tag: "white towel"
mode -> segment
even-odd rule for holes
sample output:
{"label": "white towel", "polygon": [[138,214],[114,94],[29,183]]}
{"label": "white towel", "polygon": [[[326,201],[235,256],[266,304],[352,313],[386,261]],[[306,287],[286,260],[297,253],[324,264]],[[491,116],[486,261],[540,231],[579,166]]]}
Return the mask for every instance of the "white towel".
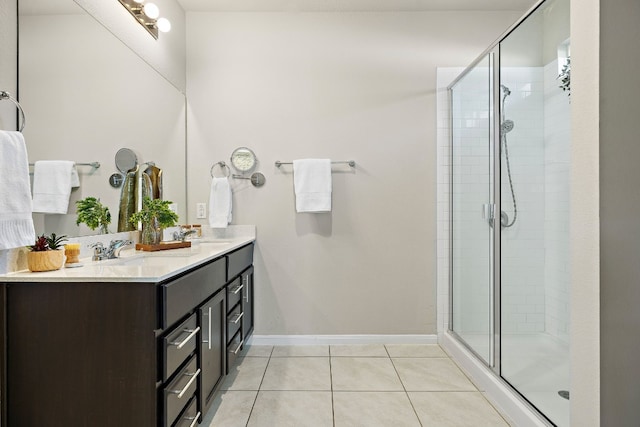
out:
{"label": "white towel", "polygon": [[212,178],[209,203],[209,223],[212,228],[226,228],[232,219],[232,193],[230,184],[228,178],[224,177],[220,178]]}
{"label": "white towel", "polygon": [[15,248],[35,244],[35,234],[32,216],[32,207],[30,189],[29,168],[26,147],[23,136],[20,132],[0,131],[0,250]]}
{"label": "white towel", "polygon": [[303,159],[303,160],[293,160],[294,187],[296,198],[296,210],[298,213],[307,212],[330,212],[332,207],[331,204],[332,182],[331,171],[331,159]]}
{"label": "white towel", "polygon": [[33,212],[53,214],[66,214],[68,210],[69,201],[71,189],[80,185],[75,163],[71,161],[36,161],[34,169],[33,200]]}

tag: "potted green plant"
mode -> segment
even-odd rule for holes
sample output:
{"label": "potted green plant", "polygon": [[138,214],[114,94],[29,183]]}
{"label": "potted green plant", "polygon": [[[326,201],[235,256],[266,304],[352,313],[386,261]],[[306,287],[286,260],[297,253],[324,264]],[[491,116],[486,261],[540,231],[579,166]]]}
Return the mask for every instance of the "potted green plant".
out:
{"label": "potted green plant", "polygon": [[133,224],[142,223],[142,231],[141,244],[159,244],[162,238],[162,229],[168,227],[176,226],[179,216],[168,207],[173,203],[171,201],[158,199],[152,199],[144,196],[141,210],[133,214],[128,220]]}
{"label": "potted green plant", "polygon": [[29,270],[33,272],[51,271],[60,269],[64,263],[64,249],[61,244],[67,240],[67,235],[57,236],[54,232],[49,236],[43,235],[37,237],[34,245],[27,247],[31,250],[27,254],[27,262]]}
{"label": "potted green plant", "polygon": [[84,199],[76,201],[77,225],[84,223],[92,230],[99,228],[100,230],[100,234],[105,234],[109,233],[108,226],[111,222],[111,215],[108,208],[100,202],[100,198],[91,197],[87,197]]}

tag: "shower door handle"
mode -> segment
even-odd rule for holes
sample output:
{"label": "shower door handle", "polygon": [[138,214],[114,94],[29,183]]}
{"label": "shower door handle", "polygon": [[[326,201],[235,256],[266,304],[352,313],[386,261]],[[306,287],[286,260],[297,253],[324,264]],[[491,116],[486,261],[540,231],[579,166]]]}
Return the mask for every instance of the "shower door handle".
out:
{"label": "shower door handle", "polygon": [[487,220],[488,223],[490,227],[493,227],[493,225],[495,214],[495,204],[492,203],[482,204],[483,208],[483,219]]}

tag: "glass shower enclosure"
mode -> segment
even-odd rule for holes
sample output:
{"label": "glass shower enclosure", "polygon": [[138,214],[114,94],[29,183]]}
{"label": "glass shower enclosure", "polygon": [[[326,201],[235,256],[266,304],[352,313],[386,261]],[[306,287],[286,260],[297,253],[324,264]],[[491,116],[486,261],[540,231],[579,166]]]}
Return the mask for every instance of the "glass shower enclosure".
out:
{"label": "glass shower enclosure", "polygon": [[569,0],[546,0],[539,3],[457,78],[449,87],[451,116],[450,303],[449,327],[452,334],[554,425],[569,426],[569,290],[570,276],[569,255],[570,88]]}

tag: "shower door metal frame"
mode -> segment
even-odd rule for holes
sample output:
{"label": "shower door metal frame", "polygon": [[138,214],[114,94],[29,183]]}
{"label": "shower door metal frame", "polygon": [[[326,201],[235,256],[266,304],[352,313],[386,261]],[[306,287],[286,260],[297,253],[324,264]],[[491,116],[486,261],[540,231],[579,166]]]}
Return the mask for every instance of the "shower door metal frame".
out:
{"label": "shower door metal frame", "polygon": [[[493,284],[491,288],[492,295],[491,300],[492,304],[490,308],[493,312],[492,321],[493,332],[491,336],[490,362],[488,366],[502,379],[500,362],[501,358],[500,338],[501,324],[501,310],[497,309],[501,306],[501,227],[500,223],[501,203],[501,159],[500,124],[501,110],[500,102],[496,102],[500,97],[500,44],[507,37],[543,4],[547,0],[538,0],[530,9],[501,35],[451,82],[447,88],[449,101],[449,112],[453,111],[452,88],[489,54],[491,62],[493,80],[492,85],[493,113],[493,130],[491,139],[493,144],[493,188],[494,202],[492,266]],[[453,329],[453,208],[453,179],[450,179],[449,188],[450,197],[449,206],[449,222],[450,226],[449,235],[449,319],[448,331],[483,363],[483,359]],[[450,165],[449,176],[452,177],[453,167],[453,132],[450,132]],[[450,129],[453,129],[453,115],[450,113]]]}
{"label": "shower door metal frame", "polygon": [[[463,71],[448,87],[448,95],[449,111],[453,111],[453,98],[452,93],[453,87],[477,65],[488,56],[490,67],[489,71],[491,82],[490,86],[492,110],[492,126],[490,126],[489,143],[493,151],[490,155],[490,162],[493,202],[493,222],[491,226],[493,231],[490,254],[489,303],[490,320],[489,327],[489,358],[488,363],[457,333],[453,329],[454,317],[453,302],[453,283],[454,229],[453,224],[454,204],[453,155],[453,141],[454,135],[451,130],[449,137],[450,176],[449,189],[450,198],[449,203],[449,261],[449,332],[482,362],[500,376],[500,367],[501,347],[500,342],[501,310],[497,309],[501,302],[500,288],[501,232],[500,220],[501,204],[501,183],[500,130],[500,103],[495,101],[500,97],[500,46],[499,42],[487,50]],[[453,114],[449,116],[449,128],[453,130]]]}
{"label": "shower door metal frame", "polygon": [[523,404],[532,410],[540,421],[549,426],[553,426],[550,420],[517,389],[502,377],[501,366],[501,310],[496,308],[501,308],[501,225],[500,221],[501,203],[501,143],[500,138],[501,114],[500,97],[500,44],[547,0],[538,0],[529,10],[500,36],[484,51],[459,75],[447,86],[450,116],[449,128],[453,130],[453,103],[452,90],[457,83],[465,76],[484,58],[488,55],[492,55],[493,79],[492,95],[493,99],[493,133],[492,137],[493,149],[493,186],[494,196],[493,237],[492,264],[493,270],[492,303],[493,318],[492,349],[491,360],[488,365],[479,354],[458,334],[453,329],[453,257],[454,253],[453,236],[453,132],[450,132],[449,173],[450,180],[449,187],[450,198],[449,203],[449,319],[448,332],[478,360],[490,369],[495,375],[495,379],[502,384],[515,392],[515,397]]}

